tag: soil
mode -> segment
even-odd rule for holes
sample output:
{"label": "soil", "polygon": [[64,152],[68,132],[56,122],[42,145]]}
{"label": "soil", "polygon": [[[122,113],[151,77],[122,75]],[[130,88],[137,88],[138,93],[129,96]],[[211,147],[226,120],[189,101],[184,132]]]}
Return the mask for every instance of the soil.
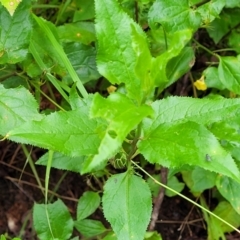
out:
{"label": "soil", "polygon": [[[26,157],[23,152],[21,146],[11,142],[5,141],[0,143],[0,192],[0,234],[5,234],[10,237],[14,237],[18,236],[25,240],[33,240],[37,239],[32,220],[32,209],[34,202],[42,203],[44,198],[42,193],[39,188],[31,169],[28,163],[24,169],[26,161]],[[171,198],[165,197],[162,204],[158,221],[155,230],[162,234],[163,240],[207,240],[207,235],[206,225],[203,219],[201,211],[185,200],[179,197],[173,197]],[[87,190],[90,190],[92,185],[98,187],[94,181],[87,176],[80,176],[79,174],[70,172],[66,175],[57,192],[57,193],[67,206],[74,219],[75,218],[78,198]],[[53,190],[64,171],[52,169],[49,189]],[[33,149],[29,147],[29,151],[34,161],[35,161],[44,153],[42,149]],[[36,166],[37,171],[41,179],[42,184],[44,184],[45,167]],[[91,217],[97,219],[101,219],[105,226],[109,227],[101,212],[102,211],[98,211]],[[240,240],[240,236],[235,233],[226,235],[227,240]],[[191,196],[186,189],[184,194]],[[77,230],[73,235],[78,236]],[[57,199],[55,196],[53,199]]]}

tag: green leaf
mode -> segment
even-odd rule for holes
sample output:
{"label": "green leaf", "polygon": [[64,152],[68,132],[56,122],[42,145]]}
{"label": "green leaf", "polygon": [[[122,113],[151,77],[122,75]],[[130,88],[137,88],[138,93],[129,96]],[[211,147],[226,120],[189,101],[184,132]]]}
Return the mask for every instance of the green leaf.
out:
{"label": "green leaf", "polygon": [[101,234],[107,231],[107,230],[101,222],[96,220],[86,219],[81,220],[75,221],[75,226],[78,231],[84,236],[88,238],[90,238]]}
{"label": "green leaf", "polygon": [[[128,97],[135,99],[140,104],[145,97],[142,89],[145,82],[135,74],[135,70],[138,59],[138,57],[135,51],[142,48],[136,46],[138,43],[140,47],[143,42],[142,41],[146,38],[144,33],[140,26],[133,21],[119,6],[116,0],[95,0],[96,14],[96,31],[98,42],[98,47],[97,64],[100,74],[107,78],[112,84],[118,84],[125,83]],[[134,28],[134,39],[141,37],[139,44],[136,40],[132,43],[132,28]]]}
{"label": "green leaf", "polygon": [[165,33],[162,26],[158,26],[158,27],[150,29],[147,32],[148,39],[150,43],[150,50],[153,57],[157,57],[158,56],[167,50],[168,45],[169,41],[169,35],[165,34]]}
{"label": "green leaf", "polygon": [[[240,226],[240,216],[227,201],[221,201],[213,211],[213,213],[220,217],[232,225],[237,228]],[[219,221],[219,225],[223,232],[231,232],[232,230],[232,228],[222,222]],[[217,218],[216,221],[218,221]]]}
{"label": "green leaf", "polygon": [[[185,184],[179,181],[176,176],[170,176],[172,177],[168,178],[167,185],[169,187],[180,193],[184,188],[185,186]],[[165,194],[166,196],[171,197],[176,196],[176,194],[171,191],[167,189],[166,188]]]}
{"label": "green leaf", "polygon": [[167,33],[174,32],[185,29],[191,29],[193,32],[197,30],[201,23],[201,17],[199,13],[195,10],[191,9],[189,5],[188,0],[167,0],[169,1],[163,0],[156,0],[149,11],[149,22],[151,26],[154,26],[154,24],[158,23],[162,24],[164,29]]}
{"label": "green leaf", "polygon": [[[3,235],[1,235],[0,238],[0,240],[7,240],[5,236]],[[22,240],[19,238],[12,238],[12,240]]]}
{"label": "green leaf", "polygon": [[[209,214],[205,211],[202,211],[204,218],[207,224],[208,239],[225,239],[224,232],[223,233],[221,226],[220,228],[220,223],[218,219],[213,216]],[[200,197],[200,202],[201,206],[207,209],[208,209],[208,207],[206,203],[204,198],[202,197]]]}
{"label": "green leaf", "polygon": [[[37,52],[43,63],[43,66],[37,66],[41,68],[41,71],[46,73],[49,72],[47,71],[56,73],[62,76],[66,71],[64,64],[58,53],[47,36],[44,30],[38,24],[34,22],[34,26],[32,34],[31,42],[31,46],[34,46]],[[57,40],[59,44],[60,43],[56,28],[54,24],[48,21],[43,21],[45,25],[49,28],[54,35],[54,36]],[[30,51],[33,55],[33,57],[35,57],[34,53],[33,53],[31,48],[30,47]],[[32,59],[30,63],[33,61]],[[31,64],[34,65],[34,63]]]}
{"label": "green leaf", "polygon": [[14,13],[21,1],[22,0],[18,1],[20,0],[11,0],[13,1],[5,0],[1,0],[1,4],[7,9],[11,16],[13,16]]}
{"label": "green leaf", "polygon": [[207,231],[208,239],[225,239],[225,236],[220,224],[220,223],[216,218],[211,215],[210,214],[208,219],[204,218],[205,222],[206,220],[207,226]]}
{"label": "green leaf", "polygon": [[91,100],[93,96],[94,95],[89,95],[88,99],[86,102],[84,99],[80,98],[80,97],[77,91],[76,87],[76,83],[74,83],[71,88],[69,94],[69,103],[72,109],[73,110],[80,109],[85,106],[86,106],[90,98]]}
{"label": "green leaf", "polygon": [[86,191],[80,198],[78,202],[77,211],[77,220],[79,221],[86,218],[87,217],[93,213],[99,207],[100,203],[100,199],[99,194],[94,192],[88,191]]}
{"label": "green leaf", "polygon": [[[22,61],[26,56],[28,52],[29,43],[31,35],[32,28],[30,10],[31,4],[31,0],[25,0],[20,3],[13,16],[11,16],[5,8],[0,4],[0,64],[8,63],[13,64]],[[11,14],[15,10],[10,10]],[[10,5],[9,2],[8,0],[8,5]],[[16,1],[12,1],[13,3]],[[13,5],[16,6],[16,4]]]}
{"label": "green leaf", "polygon": [[4,87],[5,88],[7,89],[12,88],[16,88],[22,86],[26,88],[30,87],[29,86],[27,80],[19,76],[12,76],[1,82]]}
{"label": "green leaf", "polygon": [[[149,177],[147,180],[147,182],[151,191],[153,197],[157,197],[161,186],[160,186],[157,184],[156,183],[153,179]],[[160,181],[161,181],[160,178],[160,174],[154,174],[152,175],[151,175],[155,180]]]}
{"label": "green leaf", "polygon": [[[51,166],[51,167],[62,170],[66,170],[75,172],[80,173],[82,169],[82,166],[86,157],[81,156],[77,157],[72,157],[64,155],[63,154],[58,152],[54,152],[53,155]],[[36,163],[38,165],[47,166],[48,162],[48,152],[42,156]]]}
{"label": "green leaf", "polygon": [[160,234],[158,232],[154,231],[155,232],[146,232],[144,239],[145,240],[162,240],[162,238]]}
{"label": "green leaf", "polygon": [[147,41],[146,36],[142,34],[139,34],[137,30],[136,29],[135,25],[131,24],[132,30],[132,43],[133,49],[137,56],[137,58],[135,68],[135,72],[138,77],[138,78],[142,80],[142,86],[141,91],[143,91],[145,97],[146,96],[150,96],[155,86],[154,81],[154,76],[151,75],[152,65],[152,58]]}
{"label": "green leaf", "polygon": [[107,99],[103,98],[100,94],[95,94],[92,105],[90,115],[93,117],[100,117],[106,119],[109,123],[107,131],[115,131],[117,135],[116,138],[119,138],[122,142],[126,136],[143,118],[152,114],[152,108],[146,105],[137,106],[132,100],[128,98],[124,95],[118,92],[110,94]]}
{"label": "green leaf", "polygon": [[239,215],[240,213],[240,205],[239,201],[240,195],[240,184],[232,179],[229,178],[224,176],[220,176],[217,178],[216,185],[219,191],[225,199],[227,199],[232,206]]}
{"label": "green leaf", "polygon": [[[32,55],[33,54],[28,54],[24,60],[23,60],[21,64],[22,64],[23,71],[25,71],[29,77],[34,78],[41,76],[44,72],[45,73],[38,65],[34,59]],[[31,46],[31,43],[30,44]]]}
{"label": "green leaf", "polygon": [[166,74],[169,81],[167,85],[168,86],[175,82],[176,81],[191,69],[195,62],[195,56],[192,47],[186,47],[184,48],[183,48],[179,55],[171,59],[170,60],[167,64],[166,69]]}
{"label": "green leaf", "polygon": [[229,47],[233,48],[239,55],[240,53],[240,48],[238,40],[239,40],[239,34],[238,29],[233,29],[228,37],[228,43]]}
{"label": "green leaf", "polygon": [[88,115],[89,107],[90,109],[91,100],[88,99],[81,109],[65,112],[59,111],[46,116],[40,121],[29,120],[29,121],[19,127],[14,129],[7,133],[7,136],[10,140],[34,145],[72,156],[80,156],[92,154],[96,154],[98,147],[100,144],[100,136],[102,135],[102,131],[106,128],[106,124],[103,120],[99,119],[89,119]]}
{"label": "green leaf", "polygon": [[[96,65],[96,52],[95,48],[80,43],[72,42],[73,43],[68,43],[64,45],[64,50],[68,57],[74,69],[83,83],[86,83],[92,80],[97,80],[100,76],[100,75],[97,70]],[[70,82],[71,84],[72,80],[71,77],[68,73],[63,77],[63,81]]]}
{"label": "green leaf", "polygon": [[239,136],[240,128],[239,129],[240,120],[238,116],[235,118],[226,120],[221,122],[217,122],[213,124],[209,127],[210,131],[218,138],[221,144],[227,151],[231,152],[232,156],[237,160],[240,161],[239,149],[240,145],[240,134]]}
{"label": "green leaf", "polygon": [[[41,29],[47,37],[50,42],[49,46],[51,46],[57,54],[59,58],[59,59],[64,65],[64,66],[72,78],[74,83],[75,82],[78,89],[84,98],[87,98],[88,94],[77,74],[73,68],[63,49],[61,44],[59,42],[56,37],[57,32],[53,26],[46,22],[47,21],[34,15],[34,20],[35,20],[37,24]],[[40,57],[36,57],[38,54],[36,50],[31,53],[35,52],[34,56],[36,59],[38,63],[42,62]],[[34,46],[33,44],[31,48],[33,50]],[[62,96],[63,94],[64,93],[60,91]],[[40,64],[43,65],[43,63]]]}
{"label": "green leaf", "polygon": [[144,235],[150,219],[152,207],[151,198],[151,193],[147,184],[144,180],[134,175],[131,171],[127,171],[127,172],[119,174],[114,175],[108,179],[104,187],[104,192],[102,200],[103,204],[103,208],[104,214],[106,218],[110,223],[116,235],[118,240],[140,240],[144,238]]}
{"label": "green leaf", "polygon": [[88,20],[94,18],[95,14],[94,7],[94,0],[87,0],[89,1],[81,0],[77,0],[76,3],[76,4],[79,9],[78,11],[75,11],[73,21],[75,22],[79,21]]}
{"label": "green leaf", "polygon": [[195,7],[192,5],[195,5],[203,1],[201,0],[189,0],[189,2],[190,6]]}
{"label": "green leaf", "polygon": [[[228,141],[237,146],[240,147],[240,126],[239,128],[240,121],[239,116],[236,116],[236,118],[226,120],[221,122],[217,122],[211,125],[209,128],[214,134],[216,136],[221,140],[223,140]],[[223,130],[224,128],[224,132]]]}
{"label": "green leaf", "polygon": [[220,98],[210,99],[206,98],[202,99],[196,99],[188,97],[168,97],[168,98],[161,100],[153,102],[151,105],[155,113],[153,118],[143,119],[144,127],[145,131],[150,131],[156,129],[160,124],[167,123],[181,122],[192,121],[201,124],[207,125],[215,122],[225,120],[233,117],[239,115],[239,109],[240,99],[227,99],[219,97]]}
{"label": "green leaf", "polygon": [[222,83],[219,76],[218,71],[219,70],[215,67],[209,67],[205,70],[204,70],[203,74],[205,77],[205,82],[208,88],[215,88],[221,90],[225,89],[225,87]]}
{"label": "green leaf", "polygon": [[[175,191],[180,192],[182,191],[185,185],[184,183],[180,182],[179,181],[176,176],[169,176],[168,174],[168,177],[167,186],[175,190]],[[159,193],[159,191],[161,187],[157,184],[156,183],[152,178],[148,178],[147,181],[147,182],[152,193],[153,197],[157,197]],[[167,189],[166,188],[165,194],[166,196],[171,197],[175,196],[176,194],[171,191]],[[156,174],[151,176],[157,181],[161,182],[160,178],[160,174],[156,175]]]}
{"label": "green leaf", "polygon": [[67,23],[58,27],[57,29],[59,37],[62,42],[80,42],[84,44],[88,45],[96,40],[95,32],[94,23],[90,22],[76,22],[74,23]]}
{"label": "green leaf", "polygon": [[192,37],[192,33],[190,30],[186,29],[187,30],[182,30],[171,34],[170,33],[168,45],[169,44],[167,51],[166,51],[155,59],[154,58],[152,70],[153,71],[152,75],[154,76],[155,81],[155,85],[159,87],[159,90],[163,90],[163,89],[171,84],[173,80],[171,74],[175,72],[170,72],[166,65],[170,64],[171,66],[170,60],[172,60],[173,61],[173,65],[175,65],[174,60],[171,59],[173,59],[179,55],[186,44],[190,39]]}
{"label": "green leaf", "polygon": [[209,189],[215,186],[217,175],[216,173],[207,171],[202,168],[196,167],[191,171],[182,171],[182,176],[185,182],[191,191],[192,192],[201,194],[204,190]]}
{"label": "green leaf", "polygon": [[146,129],[144,135],[138,145],[140,153],[151,163],[156,163],[168,167],[178,167],[186,164],[194,166],[198,166],[208,170],[223,174],[232,178],[240,182],[240,173],[235,163],[230,154],[225,151],[212,133],[210,132],[203,126],[193,122],[186,122],[184,123],[166,123],[160,125],[153,130]]}
{"label": "green leaf", "polygon": [[69,239],[72,240],[79,240],[79,237],[77,235],[76,237]]}
{"label": "green leaf", "polygon": [[226,2],[226,6],[227,8],[231,8],[240,7],[240,3],[239,0],[227,0]]}
{"label": "green leaf", "polygon": [[[72,234],[74,223],[69,212],[67,207],[65,205],[61,200],[58,200],[52,204],[36,204],[35,202],[33,209],[33,215],[34,227],[37,233],[40,240],[53,239],[69,239]],[[47,207],[48,215],[48,219],[46,213],[46,209]],[[49,223],[51,227],[51,231],[48,224]],[[51,233],[52,230],[52,235]]]}
{"label": "green leaf", "polygon": [[238,58],[234,57],[220,57],[220,61],[218,69],[219,76],[222,83],[227,89],[234,92],[235,93],[240,94],[240,71],[239,73],[240,65],[240,61]]}
{"label": "green leaf", "polygon": [[36,101],[33,97],[28,90],[23,87],[19,87],[14,89],[5,89],[0,83],[0,134],[4,136],[9,131],[16,127],[20,126],[31,119],[34,120],[39,120],[43,117],[37,112],[38,105]]}
{"label": "green leaf", "polygon": [[93,117],[99,117],[104,119],[108,122],[108,126],[101,140],[98,150],[98,154],[88,159],[83,170],[83,173],[91,171],[92,168],[94,168],[101,163],[114,156],[120,148],[128,133],[135,128],[141,122],[143,118],[152,114],[152,108],[146,105],[139,106],[139,107],[134,104],[134,102],[122,94],[118,93],[113,93],[106,99],[100,96],[100,94],[95,94],[90,114]]}
{"label": "green leaf", "polygon": [[[208,32],[210,37],[214,40],[215,44],[216,44],[227,34],[233,29],[240,23],[239,14],[240,14],[240,10],[239,8],[235,8],[233,9],[224,9],[220,15],[218,19],[217,17],[213,22],[212,21],[207,29]],[[229,2],[228,0],[225,2]]]}
{"label": "green leaf", "polygon": [[219,15],[223,8],[224,8],[226,0],[212,0],[200,6],[197,10],[197,12],[199,12],[202,18],[203,23],[207,25],[211,22],[216,18],[219,18]]}
{"label": "green leaf", "polygon": [[111,231],[102,239],[105,240],[118,240],[118,239],[115,233]]}

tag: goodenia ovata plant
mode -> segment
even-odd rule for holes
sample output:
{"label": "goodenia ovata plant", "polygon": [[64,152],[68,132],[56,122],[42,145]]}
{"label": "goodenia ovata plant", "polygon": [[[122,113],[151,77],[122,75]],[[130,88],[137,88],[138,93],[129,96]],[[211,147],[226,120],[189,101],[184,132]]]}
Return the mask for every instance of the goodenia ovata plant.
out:
{"label": "goodenia ovata plant", "polygon": [[[118,91],[111,94],[105,98],[97,93],[87,96],[83,99],[78,97],[76,89],[72,87],[68,101],[73,110],[55,112],[48,115],[38,113],[38,104],[33,96],[23,87],[12,89],[7,89],[0,85],[0,133],[5,139],[37,146],[57,152],[56,156],[60,159],[58,168],[89,173],[105,167],[109,159],[113,158],[118,153],[125,155],[127,160],[127,172],[114,175],[106,181],[102,202],[104,214],[119,239],[127,239],[138,240],[143,238],[151,216],[151,194],[147,183],[140,177],[134,174],[131,164],[133,157],[141,153],[149,163],[154,163],[171,168],[180,168],[184,165],[197,166],[223,175],[228,179],[240,182],[240,175],[239,170],[230,152],[222,147],[216,133],[211,131],[211,124],[220,123],[238,116],[240,100],[219,98],[196,99],[185,97],[170,97],[161,100],[153,101],[154,92],[157,87],[159,92],[177,80],[172,77],[169,63],[191,47],[186,47],[194,32],[201,24],[204,19],[204,11],[197,11],[190,9],[186,1],[175,11],[180,11],[180,15],[170,11],[170,4],[165,1],[156,1],[149,13],[149,23],[159,22],[163,25],[170,40],[167,51],[153,58],[150,51],[147,37],[141,27],[122,10],[116,0],[95,0],[97,48],[97,65],[99,73],[112,84],[123,85],[125,93]],[[35,29],[29,25],[21,42],[15,42],[16,48],[24,51],[17,51],[15,56],[7,55],[0,59],[1,63],[13,63],[21,61],[26,55],[30,41],[29,34],[34,34]],[[239,86],[237,69],[228,65],[229,59],[223,57],[219,67],[219,76],[237,80],[230,86],[222,79],[222,83],[229,89],[238,91]],[[13,22],[24,15],[28,5],[22,2],[12,17],[8,17],[6,21]],[[75,165],[79,162],[80,168],[61,163],[67,160],[64,156],[70,156],[69,161],[73,160]],[[175,20],[181,24],[173,25],[175,18],[170,20],[167,13],[174,14],[179,17]],[[9,42],[16,37],[9,30],[7,38]],[[129,152],[125,151],[122,146],[125,139],[129,146]],[[31,20],[44,24],[38,17],[34,16]],[[35,216],[42,207],[38,204],[35,208]],[[39,234],[45,237],[43,229],[37,229]],[[72,229],[72,222],[68,215],[69,229]],[[171,4],[178,6],[178,2],[171,0]],[[218,12],[221,7],[213,8]],[[130,132],[133,140],[128,139]],[[176,60],[175,65],[177,70],[178,64]],[[1,44],[1,50],[6,49]],[[211,16],[215,16],[213,9]],[[70,236],[67,232],[63,236]],[[164,12],[158,13],[164,8]],[[55,161],[54,166],[58,165]]]}

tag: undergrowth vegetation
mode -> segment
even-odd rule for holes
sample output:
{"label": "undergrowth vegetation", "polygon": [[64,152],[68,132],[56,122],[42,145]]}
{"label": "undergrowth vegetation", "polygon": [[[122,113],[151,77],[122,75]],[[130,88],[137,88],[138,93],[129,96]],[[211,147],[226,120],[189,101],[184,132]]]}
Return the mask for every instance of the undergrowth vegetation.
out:
{"label": "undergrowth vegetation", "polygon": [[[208,239],[225,239],[225,233],[237,230],[240,225],[240,149],[240,57],[240,4],[238,0],[213,0],[209,1],[189,0],[74,0],[60,1],[52,0],[46,4],[45,1],[12,1],[2,0],[0,7],[0,132],[2,139],[43,148],[48,151],[35,163],[46,166],[45,186],[40,186],[44,192],[45,203],[35,203],[33,210],[34,226],[39,239],[80,239],[72,234],[74,228],[82,235],[81,239],[128,240],[161,240],[161,233],[153,230],[157,219],[158,206],[152,204],[152,198],[157,198],[163,187],[168,190],[164,193],[171,198],[178,195],[198,206],[202,211],[207,227]],[[95,191],[86,191],[79,199],[76,217],[72,216],[61,198],[54,202],[48,202],[48,185],[52,167],[89,175],[102,182],[103,188]],[[218,203],[214,209],[209,210],[204,192],[213,190]],[[102,209],[105,218],[110,223],[111,229],[98,220],[93,220],[90,216],[98,209]],[[185,185],[196,199],[198,203],[181,194]],[[49,103],[47,109],[42,106],[43,99]]]}

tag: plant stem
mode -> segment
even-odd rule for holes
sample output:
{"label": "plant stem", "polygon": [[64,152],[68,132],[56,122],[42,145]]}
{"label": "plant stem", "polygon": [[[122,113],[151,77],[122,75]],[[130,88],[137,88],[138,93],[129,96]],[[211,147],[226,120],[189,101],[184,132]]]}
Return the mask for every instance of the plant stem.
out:
{"label": "plant stem", "polygon": [[[59,180],[53,190],[54,193],[56,193],[59,188],[60,185],[65,178],[68,173],[66,170]],[[52,202],[54,197],[54,195],[51,195],[51,197],[49,199],[50,202]]]}
{"label": "plant stem", "polygon": [[43,8],[41,9],[47,8],[45,9],[52,8],[60,8],[60,6],[59,5],[47,4],[34,4],[36,5],[32,5],[33,10],[35,8]]}
{"label": "plant stem", "polygon": [[27,162],[26,163],[28,162],[34,175],[37,182],[40,188],[44,195],[44,189],[41,182],[36,169],[33,161],[29,152],[24,144],[21,144],[22,149],[24,153],[27,158]]}
{"label": "plant stem", "polygon": [[220,52],[231,51],[235,51],[235,49],[231,48],[226,48],[224,49],[220,49],[213,51],[215,53]]}
{"label": "plant stem", "polygon": [[189,198],[178,192],[162,183],[158,181],[147,172],[140,166],[136,163],[133,161],[131,161],[133,165],[134,165],[138,168],[150,178],[157,184],[165,188],[181,197],[186,200],[198,207],[209,214],[213,216],[230,227],[234,230],[240,233],[240,230],[235,227],[226,221],[210,211],[199,204],[195,202]]}
{"label": "plant stem", "polygon": [[220,56],[207,48],[201,44],[196,40],[194,38],[192,39],[197,45],[197,46],[203,49],[210,54],[218,58],[219,60]]}
{"label": "plant stem", "polygon": [[194,80],[191,72],[190,71],[189,75],[191,82],[192,85],[194,98],[198,98],[196,89],[194,85]]}
{"label": "plant stem", "polygon": [[136,156],[135,154],[137,150],[137,142],[138,142],[141,131],[141,123],[140,123],[137,128],[136,131],[134,138],[131,145],[131,150],[128,155],[127,157],[129,165],[128,163],[128,167],[132,166],[131,165],[131,160],[132,160],[134,156]]}

